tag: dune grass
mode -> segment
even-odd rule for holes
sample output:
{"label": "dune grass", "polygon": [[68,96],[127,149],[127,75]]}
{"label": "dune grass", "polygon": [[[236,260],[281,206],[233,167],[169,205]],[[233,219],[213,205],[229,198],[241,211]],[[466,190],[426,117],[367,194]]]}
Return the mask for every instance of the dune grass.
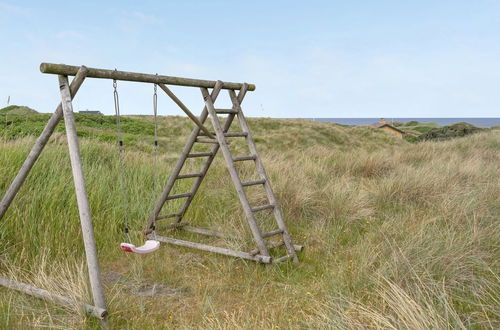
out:
{"label": "dune grass", "polygon": [[[124,238],[121,229],[126,216],[134,229],[141,230],[191,127],[184,118],[164,117],[161,121],[162,132],[161,153],[155,167],[148,131],[130,129],[125,166],[119,169],[116,146],[99,137],[113,133],[112,129],[81,123],[79,129],[94,133],[80,141],[99,254],[113,327],[136,329],[168,328],[253,329],[291,328],[334,329],[381,328],[388,329],[469,329],[498,328],[500,324],[499,242],[500,238],[500,131],[490,131],[450,141],[411,144],[370,128],[351,128],[333,124],[299,120],[251,119],[250,124],[294,241],[306,247],[299,265],[287,264],[268,267],[241,260],[165,245],[154,254],[143,256],[122,253],[117,247]],[[64,135],[56,134],[0,225],[0,273],[82,300],[90,301],[74,191]],[[190,222],[239,236],[241,240],[203,238],[187,233],[170,233],[175,236],[234,248],[251,249],[251,239],[223,160],[218,156],[188,214]],[[98,322],[85,316],[75,308],[61,308],[0,288],[0,328],[99,328]],[[6,133],[0,143],[0,193],[4,192],[34,141],[30,136],[15,138]],[[159,284],[166,294],[151,297],[140,294],[153,283]],[[121,172],[125,181],[128,207],[123,207],[118,181]],[[131,124],[150,128],[150,117],[131,117]],[[249,198],[254,202],[263,201],[262,191],[252,191]],[[231,148],[244,155],[244,144],[234,142]],[[272,228],[271,217],[262,217],[262,228]],[[243,176],[252,176],[252,167],[240,167]],[[136,244],[142,242],[139,233],[134,232],[131,237]],[[187,182],[175,188],[183,193],[189,186]],[[186,173],[200,165],[192,163],[187,165]]]}

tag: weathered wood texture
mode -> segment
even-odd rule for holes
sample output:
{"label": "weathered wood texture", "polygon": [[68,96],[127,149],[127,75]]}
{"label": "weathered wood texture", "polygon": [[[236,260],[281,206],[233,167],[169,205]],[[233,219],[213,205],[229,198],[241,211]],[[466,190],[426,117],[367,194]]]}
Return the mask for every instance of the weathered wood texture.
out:
{"label": "weathered wood texture", "polygon": [[[155,219],[154,215],[156,214],[156,221],[167,217],[158,215],[168,197],[175,181],[179,178],[179,174],[187,158],[196,157],[207,157],[202,169],[200,172],[201,176],[196,179],[190,191],[191,195],[186,200],[178,213],[174,214],[169,214],[168,217],[175,217],[177,222],[181,222],[184,215],[193,199],[217,153],[219,147],[218,143],[213,145],[210,152],[194,153],[190,153],[197,138],[201,133],[198,126],[193,129],[193,130],[170,177],[169,178],[164,190],[154,209],[153,214],[150,218],[146,229],[146,233],[151,233],[151,226]],[[222,86],[220,82],[212,91],[211,96],[214,101],[215,101],[219,94]],[[234,118],[234,114],[227,117],[224,128],[224,132],[227,132]],[[199,119],[202,124],[205,122],[208,116],[208,112],[205,105]],[[247,84],[244,84],[238,95],[238,100],[241,102],[246,94],[246,90]]]}
{"label": "weathered wood texture", "polygon": [[[267,244],[268,249],[270,249],[283,246],[285,244],[282,240],[281,242],[272,242]],[[304,247],[302,245],[298,245],[294,244],[294,248],[296,252],[300,252],[303,251]],[[249,252],[249,254],[253,255],[257,255],[259,253],[259,249],[257,247]]]}
{"label": "weathered wood texture", "polygon": [[94,303],[98,308],[106,309],[106,304],[100,278],[100,272],[94,236],[93,226],[84,177],[82,162],[80,156],[80,151],[71,99],[71,95],[67,76],[59,75],[59,83],[61,95],[61,101],[65,123],[68,146],[79,212],[83,239],[90,281]]}
{"label": "weathered wood texture", "polygon": [[149,234],[147,238],[163,242],[185,247],[194,248],[202,250],[221,254],[245,259],[259,262],[264,263],[272,263],[272,258],[268,256],[260,255],[251,255],[250,253],[239,251],[218,247],[187,241],[166,237],[153,234]]}
{"label": "weathered wood texture", "polygon": [[102,308],[79,302],[77,302],[67,297],[55,294],[48,291],[28,284],[5,278],[0,276],[0,285],[1,285],[10,289],[19,291],[32,296],[58,304],[64,306],[78,306],[84,310],[88,314],[101,319],[105,318],[108,314],[106,310]]}
{"label": "weathered wood texture", "polygon": [[247,122],[237,98],[236,93],[232,90],[228,91],[234,108],[238,109],[238,118],[240,126],[243,132],[247,133],[246,138],[249,149],[252,155],[255,156],[255,165],[261,179],[265,181],[264,186],[270,205],[273,205],[273,212],[277,223],[280,230],[283,230],[282,235],[288,254],[292,256],[294,264],[299,262],[299,261],[286,225],[283,219],[279,205],[271,186],[269,179],[267,175],[263,164],[258,154],[258,152]]}
{"label": "weathered wood texture", "polygon": [[[270,257],[267,244],[272,248],[274,243],[266,243],[263,239],[277,235],[282,235],[283,241],[276,246],[286,245],[288,254],[276,260],[280,262],[292,259],[297,262],[296,251],[300,251],[302,247],[293,244],[280,213],[277,209],[276,201],[262,163],[259,157],[247,123],[242,113],[241,104],[246,92],[246,85],[245,83],[237,96],[233,89],[228,91],[233,105],[232,109],[218,109],[213,106],[223,84],[219,80],[210,95],[206,88],[200,88],[205,101],[205,106],[199,119],[200,125],[195,127],[176,165],[158,202],[146,228],[146,234],[150,234],[153,230],[152,224],[157,220],[168,218],[175,218],[175,222],[180,223],[201,182],[204,178],[217,152],[221,149],[243,208],[256,243],[259,247],[249,253],[231,250],[193,242],[178,240],[161,236],[164,242],[243,258],[251,260],[259,260],[248,258],[258,254],[262,257]],[[272,208],[279,228],[267,233],[261,233],[253,213]],[[263,184],[270,204],[253,207],[250,205],[243,187]],[[241,182],[239,175],[234,165],[234,161],[244,161],[251,160],[255,162],[260,179],[246,182]],[[245,137],[251,152],[251,156],[232,157],[226,139],[232,137]],[[192,157],[207,157],[203,167],[200,173],[181,175],[179,174],[186,159]],[[174,195],[169,195],[176,180],[196,176],[196,180],[189,193]],[[179,197],[188,197],[179,212],[163,215],[159,215],[164,203],[168,200]],[[189,231],[210,236],[224,237],[225,234],[206,229],[183,225],[178,228]],[[218,139],[206,139],[199,136],[207,136],[207,131],[201,132],[200,128],[207,119],[209,115],[215,132],[209,132]],[[213,144],[210,152],[198,153],[191,153],[193,146],[196,142]],[[235,117],[238,117],[243,132],[235,133],[227,133]],[[222,126],[217,114],[223,112],[229,115]],[[169,229],[172,225],[158,226],[157,229]]]}
{"label": "weathered wood texture", "polygon": [[[7,190],[0,204],[0,218],[1,220],[29,173],[44,148],[59,122],[63,118],[63,113],[61,103],[60,103],[49,120],[46,126],[32,148],[18,173]],[[82,84],[88,72],[87,67],[81,66],[78,71],[70,86],[71,97],[74,97]]]}
{"label": "weathered wood texture", "polygon": [[214,104],[206,88],[201,88],[201,92],[210,116],[223,156],[225,160],[231,177],[250,227],[251,231],[262,255],[269,256],[269,252],[267,248],[253,214],[252,209],[247,198],[237,171],[234,165],[233,159],[224,136],[224,131],[221,125],[214,107]]}
{"label": "weathered wood texture", "polygon": [[[204,164],[201,173],[204,175],[196,179],[191,190],[192,195],[187,199],[182,207],[180,212],[181,216],[177,221],[181,221],[183,217],[190,205],[193,199],[208,171],[219,149],[219,143],[212,145],[210,153]],[[226,133],[229,129],[233,121],[235,116],[234,114],[229,114],[226,119],[223,130]],[[245,83],[238,94],[238,100],[242,101],[246,94],[247,89],[247,85]],[[204,120],[206,120],[208,116],[204,116]],[[213,98],[214,102],[216,98]],[[212,93],[213,96],[213,90]]]}
{"label": "weathered wood texture", "polygon": [[[185,86],[190,87],[195,87],[214,88],[217,81],[186,78],[161,75],[130,72],[95,68],[88,68],[87,78],[113,79],[127,81],[144,82],[161,84]],[[71,76],[75,76],[79,68],[80,67],[71,65],[48,63],[41,63],[40,70],[43,73]],[[223,89],[241,89],[244,83],[225,82]],[[248,84],[248,91],[254,91],[256,86],[252,84]]]}
{"label": "weathered wood texture", "polygon": [[[186,144],[182,150],[181,155],[174,168],[167,182],[163,191],[155,205],[152,213],[145,228],[145,233],[148,234],[152,232],[152,228],[159,216],[160,211],[167,200],[171,191],[194,144],[200,132],[200,127],[196,126],[191,133]],[[186,201],[184,205],[189,205],[193,197],[197,190],[197,182],[202,182],[203,177],[196,178],[196,180],[191,191],[192,195]],[[211,97],[215,100],[219,94],[222,86],[218,83],[211,92]],[[199,119],[200,123],[203,124],[208,116],[208,112],[205,105]],[[180,223],[187,207],[183,207],[176,217],[175,222]],[[209,157],[207,161],[213,159],[215,155],[214,153],[209,153]],[[204,176],[206,172],[202,170],[201,172]],[[207,169],[209,168],[205,165]]]}

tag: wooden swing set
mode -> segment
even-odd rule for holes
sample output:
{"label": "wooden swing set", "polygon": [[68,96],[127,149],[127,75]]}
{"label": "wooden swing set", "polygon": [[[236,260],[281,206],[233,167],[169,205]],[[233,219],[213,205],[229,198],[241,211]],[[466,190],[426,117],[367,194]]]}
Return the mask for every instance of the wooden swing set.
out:
{"label": "wooden swing set", "polygon": [[[57,295],[33,286],[0,276],[0,285],[63,305],[80,305],[89,314],[101,319],[107,324],[107,310],[101,280],[90,209],[87,194],[72,104],[72,100],[86,78],[113,79],[115,91],[115,112],[119,123],[119,110],[117,103],[116,81],[130,81],[155,84],[155,98],[157,86],[161,88],[187,115],[196,124],[161,194],[156,203],[144,229],[144,233],[148,240],[143,246],[139,247],[129,243],[122,243],[121,248],[127,252],[148,253],[157,249],[160,242],[212,252],[267,264],[291,260],[298,264],[297,251],[302,251],[302,246],[293,244],[262,162],[259,156],[247,122],[241,108],[241,104],[247,92],[255,90],[255,85],[250,84],[203,80],[160,75],[72,66],[61,64],[42,63],[39,70],[43,73],[58,75],[61,98],[61,102],[51,117],[4,196],[0,204],[0,221],[4,215],[61,119],[64,119],[73,177],[75,187],[90,283],[93,300],[93,305],[73,301],[69,298]],[[210,236],[222,237],[226,234],[208,229],[190,226],[188,222],[183,221],[188,210],[219,149],[221,150],[256,245],[254,250],[245,252],[158,235],[158,231],[173,228]],[[176,96],[166,85],[173,85],[200,88],[205,103],[200,116],[196,117]],[[256,171],[260,179],[246,182],[241,181],[235,162],[254,162]],[[245,188],[253,186],[263,186],[267,198],[268,204],[254,206],[250,204]],[[268,232],[262,232],[256,220],[256,213],[270,210],[276,222],[277,228]],[[233,156],[229,148],[228,138],[245,138],[251,155]],[[180,174],[185,162],[189,158],[204,159],[200,173]],[[222,90],[227,90],[232,104],[230,109],[216,109],[214,103]],[[175,182],[189,178],[195,179],[188,193],[172,194]],[[168,214],[161,213],[168,201],[184,200],[180,209],[176,212]],[[284,256],[273,258],[269,250],[281,246],[287,251]],[[194,152],[194,146],[199,143],[210,144],[210,152]],[[228,132],[234,119],[238,120],[242,132],[234,133]],[[154,110],[155,120],[155,152],[157,147],[156,116],[157,112],[155,99]],[[214,130],[207,129],[204,125],[209,116]],[[168,219],[174,219],[170,224],[159,226],[157,222]],[[278,236],[282,239],[278,241],[270,241],[266,239]],[[225,121],[221,124],[220,115],[227,115]],[[67,76],[75,76],[70,85]],[[121,149],[122,143],[121,138],[119,144]]]}

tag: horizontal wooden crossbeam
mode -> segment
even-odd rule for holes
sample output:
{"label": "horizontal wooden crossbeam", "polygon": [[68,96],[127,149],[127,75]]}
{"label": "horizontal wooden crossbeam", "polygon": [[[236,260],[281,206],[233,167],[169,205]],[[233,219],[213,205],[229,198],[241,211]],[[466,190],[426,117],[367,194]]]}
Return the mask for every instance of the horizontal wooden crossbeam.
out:
{"label": "horizontal wooden crossbeam", "polygon": [[259,255],[260,254],[251,255],[250,253],[224,248],[212,246],[204,244],[181,240],[168,237],[151,234],[147,236],[150,240],[151,239],[166,243],[172,244],[180,246],[194,248],[206,251],[240,258],[255,261],[262,263],[271,263],[273,259],[269,256]]}
{"label": "horizontal wooden crossbeam", "polygon": [[[141,82],[194,87],[214,88],[217,81],[177,77],[171,76],[151,74],[139,73],[123,71],[104,69],[92,68],[88,68],[87,78],[112,79],[127,81]],[[45,63],[41,63],[40,70],[42,73],[63,75],[70,76],[75,76],[81,66],[74,66],[63,64]],[[243,87],[243,83],[224,82],[222,89],[234,90],[238,90]],[[254,84],[248,84],[248,91],[254,91],[256,87]]]}

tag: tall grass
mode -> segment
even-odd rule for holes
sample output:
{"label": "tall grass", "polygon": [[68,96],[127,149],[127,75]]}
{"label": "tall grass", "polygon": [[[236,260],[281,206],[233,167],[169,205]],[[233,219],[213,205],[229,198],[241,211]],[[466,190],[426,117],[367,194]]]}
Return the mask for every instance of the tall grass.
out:
{"label": "tall grass", "polygon": [[[211,328],[215,329],[326,328],[336,329],[379,328],[410,329],[439,328],[500,328],[499,242],[500,238],[500,132],[492,131],[446,142],[409,144],[374,130],[303,121],[254,119],[250,122],[292,235],[296,242],[306,246],[299,265],[285,264],[267,267],[244,261],[165,245],[154,254],[142,256],[121,253],[117,246],[124,238],[122,227],[127,216],[133,229],[142,229],[162,184],[167,178],[184,138],[165,134],[158,163],[155,167],[147,145],[129,148],[124,167],[120,169],[115,146],[89,138],[82,140],[82,153],[98,247],[111,314],[111,323],[117,328]],[[0,226],[0,272],[74,298],[89,301],[83,250],[69,162],[63,135],[53,138]],[[222,159],[217,159],[188,215],[189,222],[246,237],[241,240],[200,238],[194,234],[170,233],[177,236],[234,248],[251,249],[250,235]],[[73,310],[64,309],[0,288],[0,328],[48,327],[53,328],[94,328],[98,323]],[[4,192],[34,140],[28,137],[0,143],[0,192]],[[154,283],[161,286],[166,294],[149,297],[140,292]],[[165,117],[164,125],[177,132],[189,132],[189,127]],[[121,174],[125,180],[128,206],[124,208],[118,182]],[[252,191],[249,198],[256,203],[263,202],[263,191]],[[270,216],[263,216],[260,221],[263,228],[272,228]],[[242,155],[246,151],[242,143],[234,142],[231,147]],[[243,176],[253,176],[252,167],[244,166],[239,168]],[[175,188],[183,193],[190,187],[188,181]],[[190,163],[185,173],[192,173],[200,164]],[[132,232],[133,243],[141,243],[140,233]]]}

